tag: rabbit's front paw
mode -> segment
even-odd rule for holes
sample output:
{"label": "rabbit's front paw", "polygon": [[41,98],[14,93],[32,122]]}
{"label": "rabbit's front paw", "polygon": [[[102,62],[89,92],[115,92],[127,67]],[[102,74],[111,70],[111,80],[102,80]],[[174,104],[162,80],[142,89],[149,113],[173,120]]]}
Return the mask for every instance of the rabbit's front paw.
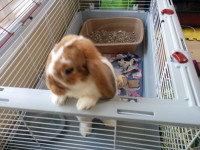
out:
{"label": "rabbit's front paw", "polygon": [[52,93],[52,102],[56,105],[64,105],[66,98],[66,96],[65,95],[61,96],[56,95]]}
{"label": "rabbit's front paw", "polygon": [[94,107],[98,99],[93,98],[89,97],[82,97],[81,99],[80,97],[76,105],[76,106],[79,111],[83,110],[87,110],[93,107],[93,105]]}

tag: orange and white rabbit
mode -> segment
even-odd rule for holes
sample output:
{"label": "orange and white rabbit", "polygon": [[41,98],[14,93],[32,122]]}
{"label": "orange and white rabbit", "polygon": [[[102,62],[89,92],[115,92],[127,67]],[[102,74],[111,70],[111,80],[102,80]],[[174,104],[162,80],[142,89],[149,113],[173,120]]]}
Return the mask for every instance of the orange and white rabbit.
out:
{"label": "orange and white rabbit", "polygon": [[[67,97],[73,97],[78,99],[76,106],[78,110],[87,110],[93,107],[98,101],[101,98],[109,99],[114,97],[116,94],[116,81],[113,68],[110,62],[98,52],[92,41],[82,36],[72,35],[68,35],[63,38],[54,48],[49,55],[46,66],[46,81],[47,87],[51,90],[52,94],[52,102],[57,105],[63,105]],[[87,135],[92,131],[88,128],[91,127],[91,123],[84,123],[84,121],[91,121],[93,118],[78,117],[80,124],[80,131],[83,136]]]}

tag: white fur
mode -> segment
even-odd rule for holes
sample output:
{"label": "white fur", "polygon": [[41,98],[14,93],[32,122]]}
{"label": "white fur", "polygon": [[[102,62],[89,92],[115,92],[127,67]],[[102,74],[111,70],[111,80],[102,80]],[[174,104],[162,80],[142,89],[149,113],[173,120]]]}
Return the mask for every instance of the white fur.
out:
{"label": "white fur", "polygon": [[[77,116],[77,118],[80,122],[80,126],[79,131],[80,129],[80,134],[85,137],[89,135],[92,131],[92,120],[95,118],[89,117],[83,117]],[[115,127],[116,125],[116,120],[107,120],[101,119],[104,125],[110,127]]]}
{"label": "white fur", "polygon": [[65,64],[71,64],[72,63],[71,60],[68,60],[63,57],[62,56],[61,62]]}
{"label": "white fur", "polygon": [[93,118],[89,117],[81,117],[77,116],[77,118],[80,122],[80,126],[79,131],[80,129],[80,134],[85,137],[89,135],[92,131],[92,122]]}
{"label": "white fur", "polygon": [[102,96],[99,91],[91,76],[89,75],[86,81],[78,81],[75,85],[71,85],[70,88],[70,89],[67,93],[68,96],[77,98],[84,97],[90,95],[90,96],[92,95],[97,97],[101,97]]}
{"label": "white fur", "polygon": [[86,81],[78,81],[75,85],[71,85],[70,88],[67,93],[67,96],[72,97],[78,98],[78,99],[77,106],[76,104],[78,110],[85,110],[89,109],[95,105],[100,97],[102,97],[102,96],[93,80],[91,76],[89,75]]}
{"label": "white fur", "polygon": [[89,109],[95,105],[100,97],[102,97],[102,96],[98,89],[96,85],[93,81],[92,77],[89,75],[86,81],[79,81],[74,85],[68,85],[60,80],[60,79],[55,76],[54,77],[55,80],[64,86],[68,88],[69,88],[66,94],[66,96],[60,96],[62,97],[57,96],[56,98],[53,93],[52,99],[53,103],[62,103],[60,99],[61,99],[67,96],[69,97],[73,97],[78,99],[77,105],[76,105],[78,110],[85,110]]}
{"label": "white fur", "polygon": [[83,38],[83,36],[79,36],[78,38],[75,38],[71,40],[64,44],[65,47],[67,47],[74,43],[76,40],[82,40]]}
{"label": "white fur", "polygon": [[66,99],[66,95],[60,96],[56,95],[52,93],[51,95],[52,97],[52,102],[57,105],[63,105],[65,103]]}
{"label": "white fur", "polygon": [[62,56],[64,48],[62,45],[62,48],[61,46],[57,52],[55,52],[55,49],[51,51],[53,52],[49,55],[51,55],[51,61],[47,69],[47,73],[53,76],[54,76],[54,70],[55,62],[59,60],[59,58]]}
{"label": "white fur", "polygon": [[78,100],[77,104],[76,105],[77,109],[81,111],[82,110],[87,110],[91,108],[96,104],[100,97],[94,96],[83,96],[85,97],[80,97]]}

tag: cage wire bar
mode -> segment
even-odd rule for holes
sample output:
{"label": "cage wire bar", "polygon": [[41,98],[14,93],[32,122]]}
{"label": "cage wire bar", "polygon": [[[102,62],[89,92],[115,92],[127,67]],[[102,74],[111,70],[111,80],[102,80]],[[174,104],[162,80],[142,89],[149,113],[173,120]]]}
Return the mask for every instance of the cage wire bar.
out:
{"label": "cage wire bar", "polygon": [[[153,36],[154,50],[154,61],[158,63],[154,63],[155,73],[157,80],[157,89],[158,97],[161,99],[170,99],[174,100],[175,96],[174,93],[170,74],[169,67],[167,63],[164,42],[163,44],[163,39],[161,27],[161,21],[159,16],[158,7],[156,0],[154,0],[151,5],[151,9],[152,19],[154,29]],[[159,127],[162,132],[161,133],[161,141],[163,141],[162,146],[163,147],[167,147],[171,149],[188,149],[194,141],[195,138],[199,135],[200,135],[200,130],[198,129],[183,128],[176,126],[166,126],[160,125]]]}
{"label": "cage wire bar", "polygon": [[0,48],[11,38],[18,29],[18,27],[23,25],[29,18],[33,12],[37,10],[37,8],[41,5],[41,1],[39,0],[24,0],[26,1],[18,0],[3,0],[5,1],[0,1],[0,14],[1,12],[0,19],[0,39],[1,43],[0,44]]}
{"label": "cage wire bar", "polygon": [[155,72],[157,84],[157,89],[158,97],[161,99],[174,99],[174,94],[170,76],[169,68],[167,63],[164,43],[163,42],[163,38],[161,28],[161,22],[156,2],[153,2],[152,5],[152,9],[151,9],[153,24],[154,30],[153,35],[154,33],[152,40],[153,38],[154,47],[155,51],[153,51],[154,55],[154,61],[157,63],[154,63]]}
{"label": "cage wire bar", "polygon": [[126,11],[133,10],[144,10],[148,11],[150,6],[151,0],[120,0],[116,1],[100,0],[80,0],[80,8],[84,10],[87,9],[97,9],[118,10],[128,10]]}
{"label": "cage wire bar", "polygon": [[[94,149],[106,150],[116,149],[123,150],[121,149],[152,150],[161,149],[165,150],[188,149],[200,133],[199,128],[194,128],[160,124],[144,123],[117,120],[116,125],[107,124],[105,125],[101,120],[95,119],[91,128],[93,131],[88,138],[80,137],[79,126],[79,122],[75,116],[62,115],[58,113],[35,112],[10,109],[0,108],[0,148],[7,150],[14,149],[28,150],[35,149],[47,149],[49,150],[64,149],[74,150],[73,149],[87,150]],[[24,24],[27,29],[32,28],[32,32],[22,32],[18,37],[16,33],[12,37],[21,40],[22,44],[16,47],[14,51],[8,55],[9,51],[0,52],[0,60],[6,58],[6,61],[2,61],[0,68],[0,85],[3,86],[13,87],[34,88],[38,87],[38,82],[42,77],[46,60],[49,53],[56,43],[60,41],[66,29],[74,17],[78,10],[96,9],[136,11],[150,11],[152,17],[153,35],[152,42],[154,47],[153,56],[155,63],[154,67],[156,72],[157,95],[159,99],[169,99],[174,100],[175,96],[169,68],[166,60],[165,47],[162,34],[161,23],[159,16],[156,0],[150,1],[123,0],[119,3],[113,4],[107,3],[103,0],[61,0],[57,1],[53,0],[49,1],[43,0],[39,1],[34,0],[28,1],[32,7],[31,14],[25,11],[19,15],[34,18],[28,21]],[[33,25],[32,21],[36,18],[39,12],[43,12],[43,17],[37,25]],[[4,34],[8,34],[7,29],[11,33],[8,26],[12,26],[10,24],[1,28]],[[11,5],[14,0],[10,0],[4,7]],[[13,48],[18,41],[13,40],[14,43],[9,47]],[[6,47],[5,42],[1,49]],[[42,4],[36,9],[38,3]],[[20,23],[21,25],[24,19],[23,17]],[[11,38],[6,42],[12,41]],[[16,30],[21,32],[20,28]]]}
{"label": "cage wire bar", "polygon": [[[109,124],[104,124],[96,119],[93,123],[93,125],[91,128],[93,131],[89,137],[85,138],[80,136],[79,129],[79,121],[75,117],[69,116],[63,116],[56,114],[40,114],[32,112],[25,112],[14,110],[9,110],[3,109],[1,115],[2,120],[1,125],[3,130],[0,135],[1,141],[1,145],[4,145],[4,149],[10,149],[14,148],[21,149],[48,149],[52,150],[57,149],[109,149],[145,149],[149,150],[156,149],[168,149],[172,150],[181,149],[187,149],[189,144],[195,136],[194,131],[199,131],[196,129],[182,128],[174,126],[162,126],[166,130],[161,130],[154,124],[146,124],[134,122],[126,122],[118,121],[115,127],[109,127]],[[167,136],[162,136],[164,134]]]}
{"label": "cage wire bar", "polygon": [[[57,1],[52,7],[45,15],[44,19],[40,23],[34,30],[32,36],[26,35],[26,37],[19,36],[20,40],[24,44],[20,47],[17,47],[15,56],[11,54],[2,65],[2,69],[4,66],[9,66],[1,70],[0,79],[0,84],[3,86],[34,88],[40,78],[41,74],[44,70],[45,63],[48,55],[50,51],[53,47],[62,37],[63,33],[66,29],[66,27],[70,22],[73,16],[78,8],[78,1]],[[32,24],[29,25],[33,28],[35,26]],[[66,5],[67,9],[63,9]],[[8,64],[6,63],[12,59]],[[64,15],[68,13],[70,15]],[[27,36],[29,36],[27,40]]]}

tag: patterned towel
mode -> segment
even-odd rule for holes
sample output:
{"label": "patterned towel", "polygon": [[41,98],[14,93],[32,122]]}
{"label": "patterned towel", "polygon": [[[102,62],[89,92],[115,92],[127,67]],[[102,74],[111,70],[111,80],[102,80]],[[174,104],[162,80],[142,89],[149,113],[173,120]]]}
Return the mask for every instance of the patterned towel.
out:
{"label": "patterned towel", "polygon": [[[127,80],[139,80],[139,87],[137,88],[129,88],[127,84],[126,87],[118,90],[118,95],[122,96],[126,96],[141,97],[143,96],[143,88],[142,71],[143,63],[142,59],[138,57],[138,56],[134,54],[129,53],[127,54],[104,54],[104,58],[105,56],[112,64],[114,68],[115,74],[117,75],[121,75],[119,74],[126,76]],[[131,63],[134,69],[130,71],[127,72],[128,68],[127,69],[123,69],[120,65],[120,63],[118,63],[122,60],[128,63],[131,61],[132,61]]]}

